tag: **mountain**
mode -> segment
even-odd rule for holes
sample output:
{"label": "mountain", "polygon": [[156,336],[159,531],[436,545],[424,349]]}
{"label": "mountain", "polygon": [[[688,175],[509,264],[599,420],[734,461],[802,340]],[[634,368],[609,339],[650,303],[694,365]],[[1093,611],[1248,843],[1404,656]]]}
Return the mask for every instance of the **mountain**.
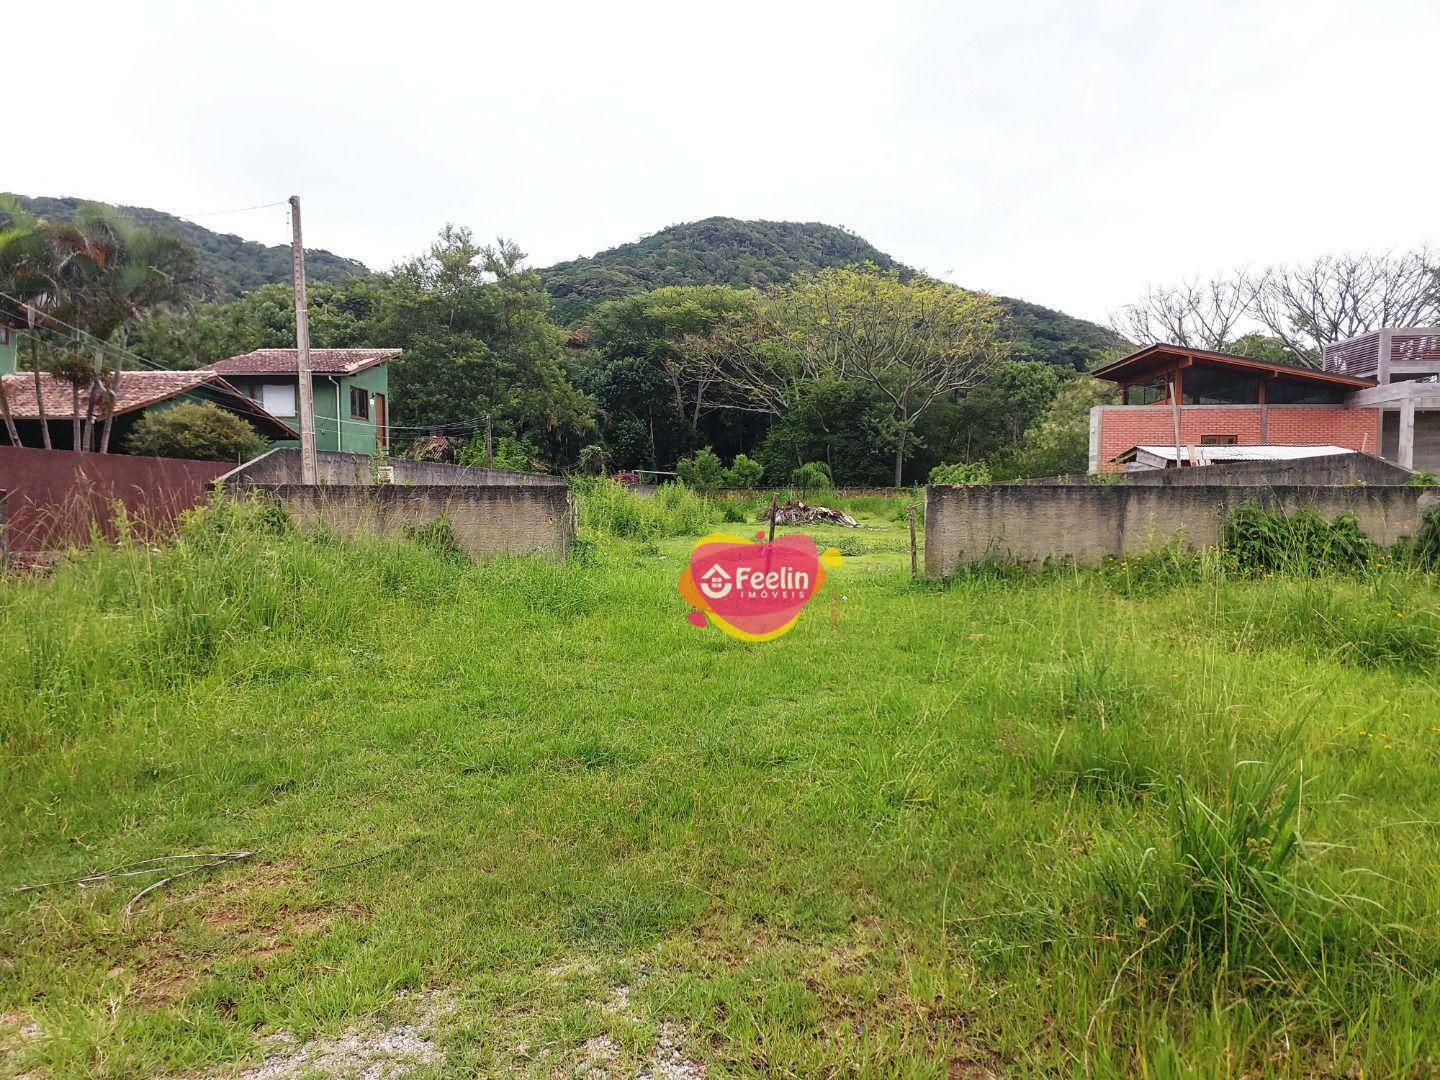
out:
{"label": "mountain", "polygon": [[[155,229],[182,238],[198,250],[201,271],[206,283],[208,298],[233,299],[245,291],[264,284],[291,281],[291,252],[288,244],[265,245],[230,234],[219,233],[168,213],[144,207],[112,206],[115,211]],[[309,281],[337,281],[371,272],[364,264],[323,250],[306,248],[306,274]],[[69,197],[15,197],[25,208],[36,215],[69,216],[81,205],[92,200]]]}
{"label": "mountain", "polygon": [[[725,284],[738,287],[770,285],[784,281],[796,273],[869,262],[885,269],[896,268],[906,274],[914,272],[862,238],[843,229],[819,223],[748,221],[725,217],[714,217],[695,222],[670,226],[640,240],[554,265],[539,272],[552,298],[553,315],[559,324],[573,327],[601,302],[667,285]],[[1085,371],[1125,341],[1108,329],[1023,300],[1001,297],[1013,343],[1012,358],[1039,360]]]}
{"label": "mountain", "polygon": [[759,287],[783,282],[796,273],[869,262],[886,269],[901,265],[863,239],[840,228],[819,223],[747,221],[721,216],[669,227],[637,241],[555,265],[540,272],[553,300],[555,320],[563,325],[576,325],[598,303],[663,286],[720,284]]}

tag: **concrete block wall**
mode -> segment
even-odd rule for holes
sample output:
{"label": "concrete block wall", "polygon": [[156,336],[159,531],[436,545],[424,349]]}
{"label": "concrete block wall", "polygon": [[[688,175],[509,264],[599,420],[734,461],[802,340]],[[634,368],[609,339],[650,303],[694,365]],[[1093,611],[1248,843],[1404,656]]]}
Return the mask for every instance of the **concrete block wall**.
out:
{"label": "concrete block wall", "polygon": [[520,485],[460,486],[447,484],[357,485],[241,484],[231,485],[233,491],[254,492],[262,498],[285,509],[302,529],[323,525],[345,536],[403,537],[408,528],[419,527],[445,516],[450,522],[461,550],[472,558],[503,554],[518,555],[540,554],[563,561],[574,538],[575,512],[572,494],[566,485]]}
{"label": "concrete block wall", "polygon": [[[564,477],[486,469],[433,462],[417,462],[399,458],[389,458],[386,462],[391,471],[391,483],[399,485],[420,484],[467,486],[519,485],[568,487]],[[298,448],[289,447],[272,450],[219,477],[221,483],[298,484],[300,480],[300,452]],[[368,485],[377,483],[376,462],[369,455],[320,450],[317,454],[317,478],[319,483],[329,485]]]}
{"label": "concrete block wall", "polygon": [[1310,504],[1328,518],[1353,511],[1361,528],[1374,540],[1387,545],[1414,534],[1428,509],[1440,502],[1440,490],[1412,486],[1142,486],[1089,484],[1065,485],[992,485],[969,487],[929,486],[926,490],[925,568],[928,576],[944,577],[967,563],[991,558],[1032,563],[1056,556],[1087,562],[1149,550],[1182,535],[1191,547],[1219,543],[1225,519],[1238,505],[1251,500],[1291,512]]}
{"label": "concrete block wall", "polygon": [[[1257,405],[1214,406],[1185,405],[1181,411],[1181,442],[1200,445],[1206,435],[1234,435],[1240,445],[1279,444],[1332,444],[1372,454],[1380,452],[1380,409],[1319,405],[1267,405],[1266,438],[1261,440],[1261,407]],[[1174,445],[1174,412],[1169,404],[1142,406],[1098,406],[1092,413],[1092,430],[1098,435],[1092,447],[1092,470],[1107,472],[1121,469],[1113,463],[1113,457],[1135,445]]]}
{"label": "concrete block wall", "polygon": [[[1287,461],[1245,461],[1224,463],[1195,468],[1173,468],[1142,470],[1117,474],[1124,477],[1120,482],[1130,486],[1254,486],[1275,484],[1292,486],[1357,484],[1391,486],[1407,484],[1413,473],[1373,454],[1347,453]],[[1083,473],[1013,481],[1018,484],[1045,486],[1060,486],[1093,483],[1093,479]]]}

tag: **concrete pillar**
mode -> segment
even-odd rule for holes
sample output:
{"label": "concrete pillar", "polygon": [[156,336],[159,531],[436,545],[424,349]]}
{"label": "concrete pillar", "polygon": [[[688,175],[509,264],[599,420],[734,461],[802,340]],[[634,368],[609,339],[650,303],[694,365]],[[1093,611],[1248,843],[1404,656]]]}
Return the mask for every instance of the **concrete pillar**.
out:
{"label": "concrete pillar", "polygon": [[1102,406],[1095,406],[1090,410],[1089,423],[1088,473],[1097,475],[1101,470],[1100,449]]}
{"label": "concrete pillar", "polygon": [[1415,402],[1411,399],[1403,401],[1400,407],[1397,458],[1397,463],[1407,469],[1414,469]]}

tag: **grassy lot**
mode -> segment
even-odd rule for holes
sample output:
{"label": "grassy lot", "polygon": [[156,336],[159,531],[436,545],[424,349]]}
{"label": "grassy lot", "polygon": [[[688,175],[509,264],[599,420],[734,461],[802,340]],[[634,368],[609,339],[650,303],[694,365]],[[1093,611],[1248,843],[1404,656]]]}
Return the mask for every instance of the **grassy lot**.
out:
{"label": "grassy lot", "polygon": [[[225,1076],[270,1058],[277,1075],[352,1071],[388,1052],[428,1075],[1077,1075],[1427,1075],[1440,1062],[1440,584],[1386,563],[1353,577],[1240,577],[1159,557],[1092,572],[977,573],[943,586],[910,583],[900,504],[863,503],[864,531],[812,530],[848,556],[789,636],[758,646],[690,626],[674,585],[693,538],[715,524],[716,505],[679,497],[653,511],[596,496],[584,509],[586,539],[569,566],[511,559],[470,566],[420,543],[356,544],[295,535],[249,511],[213,507],[170,549],[97,550],[46,576],[0,587],[0,1074]],[[125,907],[158,873],[16,893],[10,889],[171,854],[232,851],[254,856],[174,881]]]}

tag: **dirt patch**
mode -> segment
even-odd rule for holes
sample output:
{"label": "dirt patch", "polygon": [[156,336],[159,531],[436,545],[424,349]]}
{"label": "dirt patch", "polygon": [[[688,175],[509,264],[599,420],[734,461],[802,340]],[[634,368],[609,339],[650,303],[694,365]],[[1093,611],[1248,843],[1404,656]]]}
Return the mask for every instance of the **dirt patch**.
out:
{"label": "dirt patch", "polygon": [[216,1071],[208,1074],[211,1078],[233,1077],[237,1080],[278,1080],[317,1076],[364,1080],[389,1080],[407,1075],[419,1069],[441,1066],[445,1056],[432,1038],[437,1027],[454,1006],[443,996],[431,993],[420,1000],[410,1021],[385,1026],[375,1023],[357,1025],[334,1037],[300,1041],[285,1031],[270,1037],[268,1055],[258,1064],[239,1071]]}
{"label": "dirt patch", "polygon": [[18,1062],[29,1046],[40,1039],[43,1033],[39,1024],[31,1018],[19,1012],[0,1014],[0,1072],[7,1076],[15,1076],[17,1080],[25,1080],[38,1074],[18,1072]]}

